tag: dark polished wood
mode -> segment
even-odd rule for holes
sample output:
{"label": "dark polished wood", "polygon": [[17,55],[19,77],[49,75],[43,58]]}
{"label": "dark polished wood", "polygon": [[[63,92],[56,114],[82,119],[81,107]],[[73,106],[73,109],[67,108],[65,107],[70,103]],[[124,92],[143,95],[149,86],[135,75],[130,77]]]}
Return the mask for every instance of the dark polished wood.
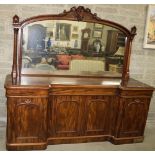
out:
{"label": "dark polished wood", "polygon": [[[111,21],[101,19],[95,14],[91,13],[90,9],[80,6],[78,7],[73,7],[68,11],[55,15],[43,15],[30,18],[20,22],[17,15],[13,17],[14,35],[13,62],[11,75],[6,76],[5,86],[7,101],[7,123],[6,148],[9,150],[39,150],[46,149],[47,145],[52,144],[73,143],[77,143],[101,141],[109,141],[114,144],[120,144],[142,142],[144,138],[144,131],[150,102],[154,88],[150,86],[130,78],[129,77],[129,65],[132,41],[136,33],[136,27],[132,27],[131,31],[120,25]],[[66,20],[90,22],[102,24],[116,28],[122,32],[126,36],[125,43],[125,52],[123,66],[123,74],[107,72],[99,72],[95,73],[87,72],[76,73],[68,72],[52,72],[48,71],[36,72],[32,69],[24,70],[21,75],[22,47],[22,33],[24,26],[31,23],[44,20]]]}
{"label": "dark polished wood", "polygon": [[87,78],[49,77],[38,77],[37,81],[35,77],[22,77],[20,82],[16,85],[12,84],[11,76],[7,76],[5,84],[7,100],[7,150],[22,150],[45,149],[48,144],[75,143],[98,141],[109,141],[115,144],[122,144],[127,143],[142,142],[144,137],[144,131],[149,107],[150,101],[154,88],[130,78],[123,88],[120,84],[120,79]]}

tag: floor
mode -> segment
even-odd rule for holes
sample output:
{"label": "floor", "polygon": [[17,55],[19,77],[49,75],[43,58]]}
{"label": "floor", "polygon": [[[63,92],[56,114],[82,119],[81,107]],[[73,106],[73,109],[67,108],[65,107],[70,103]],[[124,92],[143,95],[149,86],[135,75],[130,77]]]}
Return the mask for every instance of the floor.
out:
{"label": "floor", "polygon": [[[120,145],[114,145],[109,142],[100,142],[86,143],[74,144],[70,144],[52,145],[48,146],[46,150],[49,151],[124,151],[122,150],[127,151],[140,151],[147,150],[145,151],[153,150],[151,151],[155,150],[155,124],[150,124],[149,122],[146,126],[145,133],[145,138],[143,143],[126,144]],[[5,147],[5,127],[0,127],[0,151],[2,151],[6,150]]]}

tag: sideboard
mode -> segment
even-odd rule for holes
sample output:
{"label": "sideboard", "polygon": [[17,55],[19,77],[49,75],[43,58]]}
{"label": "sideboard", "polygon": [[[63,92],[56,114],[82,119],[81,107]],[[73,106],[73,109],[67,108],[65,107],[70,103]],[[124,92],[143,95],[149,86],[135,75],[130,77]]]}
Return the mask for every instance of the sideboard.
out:
{"label": "sideboard", "polygon": [[[11,74],[6,77],[5,85],[7,101],[7,121],[6,148],[9,150],[37,150],[46,149],[47,145],[51,144],[74,143],[78,143],[100,141],[109,141],[114,144],[121,144],[142,142],[144,138],[144,133],[150,102],[154,88],[130,78],[129,71],[132,42],[136,33],[136,27],[134,26],[129,30],[125,27],[117,23],[98,17],[96,13],[92,13],[90,9],[82,6],[75,6],[68,11],[64,10],[61,14],[40,15],[20,21],[16,14],[13,18],[14,36],[13,57],[13,61]],[[115,69],[109,69],[109,65],[116,65]],[[108,32],[115,34],[108,37]],[[75,67],[71,66],[76,63]]]}
{"label": "sideboard", "polygon": [[5,83],[7,102],[7,143],[6,145],[8,150],[22,150],[45,149],[48,144],[77,143],[99,141],[109,141],[115,144],[142,142],[144,138],[144,130],[147,118],[151,96],[154,88],[130,78],[123,88],[120,84],[120,79],[87,78],[51,77],[22,77],[21,82],[16,85],[12,85],[11,75],[8,75]]}

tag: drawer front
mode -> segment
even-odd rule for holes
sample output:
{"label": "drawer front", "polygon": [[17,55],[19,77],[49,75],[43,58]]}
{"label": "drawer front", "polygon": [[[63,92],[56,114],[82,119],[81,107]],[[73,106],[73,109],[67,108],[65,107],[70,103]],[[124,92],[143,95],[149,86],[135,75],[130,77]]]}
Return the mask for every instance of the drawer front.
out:
{"label": "drawer front", "polygon": [[147,97],[151,97],[153,92],[152,90],[121,90],[120,92],[120,96],[127,97],[133,96],[132,97],[136,96]]}
{"label": "drawer front", "polygon": [[115,88],[69,88],[64,87],[60,88],[51,88],[50,90],[50,94],[53,95],[104,95],[102,94],[107,95],[116,95],[117,92]]}
{"label": "drawer front", "polygon": [[31,96],[35,97],[40,96],[47,97],[48,95],[48,89],[43,90],[45,89],[32,89],[26,88],[28,89],[24,88],[25,89],[21,88],[23,89],[16,88],[18,89],[7,89],[6,91],[6,95],[7,97],[14,96]]}

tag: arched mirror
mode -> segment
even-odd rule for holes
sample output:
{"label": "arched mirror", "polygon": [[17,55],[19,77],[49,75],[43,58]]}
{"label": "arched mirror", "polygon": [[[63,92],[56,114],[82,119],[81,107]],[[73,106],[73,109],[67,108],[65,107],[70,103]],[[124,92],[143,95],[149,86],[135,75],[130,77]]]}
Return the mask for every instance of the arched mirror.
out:
{"label": "arched mirror", "polygon": [[109,72],[122,73],[124,56],[125,50],[125,36],[122,32],[115,28],[108,26],[100,24],[85,22],[72,21],[64,20],[46,20],[29,24],[23,28],[23,33],[22,56],[22,72],[31,70],[35,71],[39,73],[38,71],[52,74],[58,72],[64,74],[80,74],[89,72],[93,73],[109,71]]}
{"label": "arched mirror", "polygon": [[69,12],[64,11],[62,14],[56,15],[48,15],[33,17],[21,22],[19,22],[18,16],[14,17],[14,23],[15,29],[18,27],[18,32],[15,30],[15,34],[22,34],[17,38],[14,39],[21,45],[17,47],[19,52],[19,76],[24,75],[39,75],[37,74],[52,76],[50,75],[84,76],[107,77],[128,77],[129,59],[131,43],[132,39],[135,34],[136,30],[134,27],[131,32],[124,27],[116,23],[106,20],[100,19],[96,14],[92,14],[90,10],[81,6],[77,8],[73,7]]}

